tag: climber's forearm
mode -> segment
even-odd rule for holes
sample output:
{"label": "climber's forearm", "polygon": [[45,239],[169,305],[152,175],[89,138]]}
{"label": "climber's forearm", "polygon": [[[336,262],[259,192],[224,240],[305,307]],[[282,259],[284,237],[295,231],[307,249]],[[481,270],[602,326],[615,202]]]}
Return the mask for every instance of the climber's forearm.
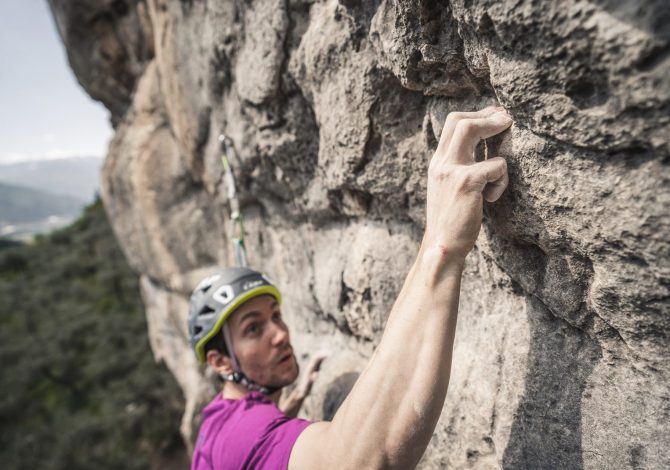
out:
{"label": "climber's forearm", "polygon": [[352,441],[346,444],[350,450],[353,463],[367,464],[363,468],[383,466],[387,468],[412,468],[419,460],[430,440],[444,402],[449,381],[452,349],[456,324],[462,265],[460,258],[450,259],[438,249],[426,250],[422,249],[393,308],[381,342],[368,366],[333,421],[333,431],[337,437],[350,430]]}
{"label": "climber's forearm", "polygon": [[422,248],[393,308],[378,348],[349,395],[329,424],[319,423],[307,429],[300,438],[320,442],[319,461],[304,461],[294,468],[307,468],[318,463],[320,468],[412,468],[419,460],[429,442],[443,405],[448,386],[453,342],[456,323],[463,257],[446,255],[440,248]]}

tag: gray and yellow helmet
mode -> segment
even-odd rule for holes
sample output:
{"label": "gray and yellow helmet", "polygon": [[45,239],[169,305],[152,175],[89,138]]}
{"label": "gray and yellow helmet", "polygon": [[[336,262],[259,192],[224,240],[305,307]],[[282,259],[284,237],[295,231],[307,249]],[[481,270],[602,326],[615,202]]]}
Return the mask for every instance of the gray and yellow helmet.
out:
{"label": "gray and yellow helmet", "polygon": [[241,305],[249,299],[265,294],[272,295],[281,305],[281,294],[268,278],[261,273],[248,268],[238,267],[233,267],[224,269],[209,276],[200,282],[191,295],[188,319],[188,326],[191,345],[200,364],[205,362],[205,353],[204,348],[207,342],[219,332],[227,318]]}

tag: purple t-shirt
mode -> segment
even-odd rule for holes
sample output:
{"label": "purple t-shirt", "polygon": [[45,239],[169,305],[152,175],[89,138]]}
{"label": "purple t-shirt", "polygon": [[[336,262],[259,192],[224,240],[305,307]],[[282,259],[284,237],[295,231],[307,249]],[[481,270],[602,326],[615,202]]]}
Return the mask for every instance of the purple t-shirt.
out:
{"label": "purple t-shirt", "polygon": [[250,392],[239,400],[225,399],[219,394],[203,411],[204,418],[200,429],[193,456],[191,470],[236,470],[241,469],[268,470],[287,469],[292,448],[298,436],[311,422],[300,419],[290,418],[283,414],[272,402],[259,392]]}

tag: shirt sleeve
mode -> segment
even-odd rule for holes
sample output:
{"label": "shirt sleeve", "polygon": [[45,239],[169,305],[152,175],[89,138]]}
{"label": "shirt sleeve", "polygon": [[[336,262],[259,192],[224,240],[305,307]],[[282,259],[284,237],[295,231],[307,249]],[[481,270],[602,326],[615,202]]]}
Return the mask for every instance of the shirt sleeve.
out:
{"label": "shirt sleeve", "polygon": [[244,466],[244,469],[275,470],[279,469],[284,470],[288,468],[288,464],[293,445],[302,431],[309,426],[312,422],[306,420],[287,417],[283,415],[276,418],[269,423],[264,433],[254,446]]}

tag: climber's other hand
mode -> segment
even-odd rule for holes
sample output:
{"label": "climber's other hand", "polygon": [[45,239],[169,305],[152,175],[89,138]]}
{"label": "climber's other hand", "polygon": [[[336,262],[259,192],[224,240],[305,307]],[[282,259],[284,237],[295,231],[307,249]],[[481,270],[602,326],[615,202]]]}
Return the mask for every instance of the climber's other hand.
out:
{"label": "climber's other hand", "polygon": [[314,356],[308,365],[304,375],[300,383],[296,389],[297,398],[303,399],[308,396],[314,383],[318,379],[321,363],[330,355],[324,352],[320,352]]}

